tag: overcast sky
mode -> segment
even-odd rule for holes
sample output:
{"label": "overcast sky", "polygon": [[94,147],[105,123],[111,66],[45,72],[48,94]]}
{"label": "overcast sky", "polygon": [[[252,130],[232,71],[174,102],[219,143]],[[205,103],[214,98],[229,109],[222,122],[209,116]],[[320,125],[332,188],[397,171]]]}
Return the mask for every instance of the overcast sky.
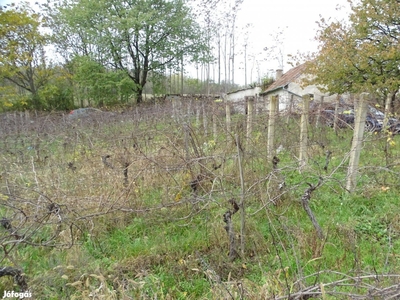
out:
{"label": "overcast sky", "polygon": [[[290,54],[294,55],[298,52],[313,52],[317,50],[317,43],[313,41],[318,27],[316,23],[322,15],[325,19],[346,19],[350,11],[350,6],[346,0],[244,0],[237,17],[237,24],[238,28],[242,28],[247,24],[251,24],[251,30],[245,35],[248,39],[247,44],[247,72],[248,76],[247,83],[254,82],[258,75],[263,76],[267,74],[273,74],[279,66],[278,61],[271,59],[260,63],[259,73],[255,64],[252,64],[250,56],[254,55],[260,60],[266,56],[265,47],[271,47],[274,43],[271,36],[281,31],[285,32],[279,38],[283,41],[284,59],[284,73],[292,67],[286,63],[288,60],[287,55]],[[235,50],[237,54],[235,72],[235,82],[244,84],[244,56],[243,51],[244,47],[243,34],[240,34],[236,39],[237,44]],[[15,2],[22,2],[19,0],[0,0],[0,5]],[[29,0],[32,4],[37,1],[41,2],[46,0]]]}
{"label": "overcast sky", "polygon": [[[282,0],[278,1],[266,0],[244,0],[239,13],[238,20],[240,24],[253,23],[253,28],[252,32],[249,36],[249,50],[255,53],[262,52],[264,47],[269,47],[272,43],[270,35],[283,30],[283,35],[285,56],[289,54],[295,54],[299,51],[303,53],[308,51],[315,52],[317,49],[317,44],[314,40],[318,26],[316,22],[320,20],[320,15],[327,19],[337,20],[346,19],[350,11],[350,7],[347,0]],[[263,73],[267,72],[267,68],[275,70],[278,66],[277,61],[273,61],[263,65]],[[291,68],[288,64],[284,64],[284,72]],[[338,6],[342,9],[337,10]]]}

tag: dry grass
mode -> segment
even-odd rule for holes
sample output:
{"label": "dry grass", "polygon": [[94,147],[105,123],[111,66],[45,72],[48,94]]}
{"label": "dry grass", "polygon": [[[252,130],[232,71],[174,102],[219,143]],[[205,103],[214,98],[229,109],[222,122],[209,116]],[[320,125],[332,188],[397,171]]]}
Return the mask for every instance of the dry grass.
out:
{"label": "dry grass", "polygon": [[[326,127],[315,128],[310,124],[309,143],[309,167],[298,172],[298,118],[294,115],[287,124],[287,117],[278,118],[276,138],[279,161],[273,170],[273,163],[267,160],[267,118],[265,113],[254,115],[251,137],[246,141],[246,116],[233,114],[231,133],[226,133],[222,106],[213,111],[211,104],[205,105],[205,115],[200,101],[192,99],[180,103],[150,104],[124,111],[71,121],[65,116],[55,113],[41,116],[12,114],[1,116],[1,173],[0,215],[12,226],[0,228],[1,265],[12,264],[24,270],[29,279],[29,284],[37,298],[89,299],[278,299],[290,293],[297,297],[312,292],[319,297],[336,296],[335,282],[339,282],[338,274],[354,273],[347,280],[373,280],[351,269],[355,264],[359,270],[397,273],[397,264],[385,269],[395,258],[391,253],[400,246],[393,240],[398,234],[398,218],[392,217],[388,220],[391,236],[382,229],[383,220],[366,219],[372,228],[348,217],[362,211],[369,216],[384,214],[366,202],[351,206],[357,198],[346,194],[343,187],[346,170],[346,157],[352,135],[344,129],[336,134]],[[365,146],[364,153],[374,153],[371,159],[361,162],[370,167],[383,167],[379,160],[389,161],[395,166],[379,174],[366,170],[362,173],[360,193],[369,198],[381,197],[388,208],[395,201],[393,196],[399,187],[396,177],[399,153],[390,148],[391,153],[380,151],[386,138],[378,135],[365,135],[370,142]],[[229,243],[222,216],[229,207],[228,199],[239,199],[243,192],[246,207],[245,254],[231,263],[228,258]],[[326,240],[317,240],[312,225],[302,209],[300,200],[309,183],[315,185],[321,175],[325,183],[313,195],[310,205],[327,234]],[[383,249],[372,266],[368,261],[376,252],[365,243],[370,236],[380,237]],[[243,158],[245,186],[241,192],[235,133],[239,136]],[[383,296],[385,283],[393,296],[392,277],[382,277],[382,285],[373,283]],[[238,214],[233,217],[235,235],[239,242],[240,223]],[[350,298],[357,293],[343,288],[343,296]],[[326,172],[326,150],[333,152]],[[9,280],[0,279],[3,286],[9,286]],[[348,205],[345,212],[340,203]],[[318,282],[329,283],[324,288]],[[381,186],[390,188],[383,193]],[[358,293],[367,292],[361,288]]]}

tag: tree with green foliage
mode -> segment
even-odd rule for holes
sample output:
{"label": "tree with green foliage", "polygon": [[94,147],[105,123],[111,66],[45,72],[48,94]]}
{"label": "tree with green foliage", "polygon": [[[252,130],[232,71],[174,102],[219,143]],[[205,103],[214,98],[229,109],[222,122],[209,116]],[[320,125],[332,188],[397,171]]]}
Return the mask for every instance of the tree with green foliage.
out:
{"label": "tree with green foliage", "polygon": [[142,92],[150,74],[162,73],[166,68],[178,68],[183,57],[190,58],[207,51],[201,33],[201,29],[195,21],[190,10],[183,0],[127,0],[119,1],[115,0],[107,1],[88,0],[72,1],[66,0],[61,6],[47,6],[48,16],[52,18],[49,22],[56,33],[54,41],[62,49],[70,49],[71,53],[65,53],[72,56],[76,54],[86,55],[105,66],[114,70],[122,71],[134,82],[133,91],[139,104],[142,100]]}
{"label": "tree with green foliage", "polygon": [[308,64],[308,71],[315,76],[313,81],[323,86],[331,92],[338,93],[350,92],[355,93],[368,92],[375,94],[382,95],[384,100],[392,99],[399,89],[400,83],[400,2],[396,0],[366,0],[354,1],[350,0],[352,12],[350,16],[349,22],[337,21],[330,23],[323,18],[319,24],[320,29],[316,38],[320,44],[319,52]]}
{"label": "tree with green foliage", "polygon": [[53,75],[49,79],[46,85],[39,89],[39,98],[42,104],[42,108],[47,110],[69,110],[74,108],[74,104],[73,89],[71,83],[71,75],[65,67],[59,65],[50,66]]}
{"label": "tree with green foliage", "polygon": [[40,16],[31,12],[27,7],[23,6],[20,8],[5,10],[0,10],[0,79],[5,79],[19,87],[29,92],[31,96],[30,99],[34,108],[41,108],[39,90],[45,86],[51,76],[52,72],[46,65],[44,48],[48,41],[46,35],[40,32],[41,23]]}
{"label": "tree with green foliage", "polygon": [[[76,88],[76,96],[80,98],[81,102],[84,100],[88,101],[89,105],[95,104],[99,106],[121,102],[127,102],[134,88],[134,84],[124,72],[120,71],[109,71],[102,65],[86,56],[76,56],[73,61],[73,73],[72,78]],[[84,106],[83,102],[80,106]]]}

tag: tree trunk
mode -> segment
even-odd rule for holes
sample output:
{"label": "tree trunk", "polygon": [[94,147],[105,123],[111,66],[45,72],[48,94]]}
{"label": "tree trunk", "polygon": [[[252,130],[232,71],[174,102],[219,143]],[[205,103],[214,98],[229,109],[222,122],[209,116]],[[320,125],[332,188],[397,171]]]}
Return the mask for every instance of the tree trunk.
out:
{"label": "tree trunk", "polygon": [[33,107],[36,109],[41,109],[40,104],[40,100],[39,95],[35,92],[36,93],[32,93],[32,99]]}
{"label": "tree trunk", "polygon": [[218,85],[220,88],[221,82],[221,38],[219,32],[218,35],[218,60],[217,58],[218,64]]}
{"label": "tree trunk", "polygon": [[232,57],[232,77],[231,82],[233,86],[234,83],[234,78],[235,72],[234,74],[235,68],[234,69],[235,57],[235,34],[234,27],[235,21],[233,24],[232,41],[232,55],[231,53]]}
{"label": "tree trunk", "polygon": [[143,102],[143,95],[142,97],[143,92],[143,88],[142,87],[136,90],[136,98],[137,104],[139,104]]}
{"label": "tree trunk", "polygon": [[227,83],[228,79],[227,72],[227,35],[228,33],[227,28],[225,33],[224,40],[224,91],[226,94],[227,90]]}
{"label": "tree trunk", "polygon": [[181,79],[180,77],[181,81],[181,94],[183,97],[184,93],[184,70],[183,59],[183,55],[181,58]]}
{"label": "tree trunk", "polygon": [[340,102],[340,96],[338,93],[335,105],[334,120],[333,126],[335,133],[337,133],[338,125],[338,113]]}

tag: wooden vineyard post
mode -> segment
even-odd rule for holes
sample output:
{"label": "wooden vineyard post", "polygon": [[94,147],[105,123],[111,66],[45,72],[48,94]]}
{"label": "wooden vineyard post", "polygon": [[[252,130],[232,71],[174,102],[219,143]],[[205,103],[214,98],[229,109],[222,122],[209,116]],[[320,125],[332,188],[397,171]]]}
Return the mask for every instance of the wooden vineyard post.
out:
{"label": "wooden vineyard post", "polygon": [[270,97],[269,110],[269,114],[268,131],[267,152],[267,157],[268,161],[272,161],[273,155],[274,157],[275,147],[274,143],[275,135],[275,129],[276,115],[279,105],[279,96],[272,96]]}
{"label": "wooden vineyard post", "polygon": [[230,103],[226,96],[224,96],[223,99],[225,103],[226,122],[226,126],[227,136],[231,133],[231,108]]}
{"label": "wooden vineyard post", "polygon": [[246,140],[247,146],[249,145],[252,132],[253,120],[254,102],[254,98],[252,97],[246,97],[247,109],[247,121],[246,136]]}
{"label": "wooden vineyard post", "polygon": [[362,93],[356,112],[355,125],[350,155],[350,159],[348,168],[346,188],[349,192],[354,192],[356,185],[357,173],[359,162],[360,154],[362,146],[364,132],[368,105],[367,101],[368,95],[367,93]]}
{"label": "wooden vineyard post", "polygon": [[321,98],[320,102],[318,106],[318,110],[316,120],[316,127],[319,127],[320,123],[321,116],[321,112],[323,108],[324,96],[321,96]]}
{"label": "wooden vineyard post", "polygon": [[303,95],[303,103],[301,119],[300,124],[300,137],[299,160],[300,168],[302,168],[306,166],[308,161],[307,158],[307,149],[308,131],[309,109],[310,96],[309,95],[305,95],[304,97]]}
{"label": "wooden vineyard post", "polygon": [[337,98],[335,103],[334,120],[333,126],[335,133],[337,133],[338,125],[338,121],[339,121],[338,117],[339,111],[340,100],[340,96],[338,93]]}
{"label": "wooden vineyard post", "polygon": [[204,102],[206,101],[202,101],[202,109],[203,123],[203,127],[204,135],[207,136],[208,134],[208,124],[207,115],[206,106]]}
{"label": "wooden vineyard post", "polygon": [[392,102],[392,99],[393,93],[388,93],[385,103],[385,109],[384,114],[385,112],[383,123],[382,130],[386,131],[386,130],[388,126],[389,118],[390,114],[390,110]]}
{"label": "wooden vineyard post", "polygon": [[196,99],[197,101],[195,105],[196,107],[196,126],[199,127],[200,127],[200,123],[201,109],[201,105],[199,99],[198,101],[196,97]]}
{"label": "wooden vineyard post", "polygon": [[213,99],[212,106],[212,112],[213,134],[213,139],[216,140],[217,138],[218,133],[217,126],[217,102],[214,100]]}
{"label": "wooden vineyard post", "polygon": [[178,119],[177,113],[177,109],[176,105],[177,107],[175,96],[173,96],[171,100],[172,105],[173,115],[174,119]]}
{"label": "wooden vineyard post", "polygon": [[239,207],[240,205],[241,213],[241,224],[240,229],[241,239],[240,237],[241,245],[241,253],[243,258],[244,256],[245,232],[245,196],[244,175],[242,161],[242,153],[239,144],[240,146],[240,140],[238,135],[236,133],[235,137],[237,148],[238,157],[239,171],[241,186],[241,201]]}

